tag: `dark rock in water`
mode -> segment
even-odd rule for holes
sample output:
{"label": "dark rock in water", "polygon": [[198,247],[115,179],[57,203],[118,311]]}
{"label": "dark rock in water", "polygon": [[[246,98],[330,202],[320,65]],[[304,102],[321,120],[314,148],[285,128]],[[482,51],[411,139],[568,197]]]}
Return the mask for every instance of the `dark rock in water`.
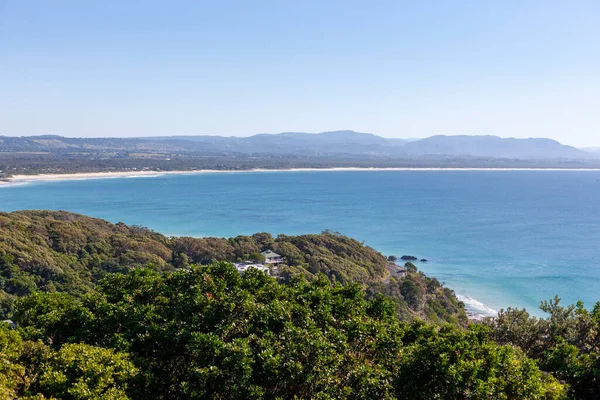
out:
{"label": "dark rock in water", "polygon": [[414,261],[418,260],[418,258],[413,256],[407,255],[403,255],[401,258],[401,260],[408,261]]}
{"label": "dark rock in water", "polygon": [[423,262],[427,262],[428,260],[424,258],[419,261]]}

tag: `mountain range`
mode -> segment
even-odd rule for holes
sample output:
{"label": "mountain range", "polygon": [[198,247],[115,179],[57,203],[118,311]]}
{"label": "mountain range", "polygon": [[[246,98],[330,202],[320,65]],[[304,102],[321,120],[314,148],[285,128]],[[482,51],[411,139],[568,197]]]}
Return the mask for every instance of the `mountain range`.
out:
{"label": "mountain range", "polygon": [[317,133],[287,132],[275,134],[259,134],[248,137],[201,136],[174,136],[131,138],[70,138],[53,135],[18,137],[0,136],[0,152],[98,153],[107,152],[129,152],[215,154],[288,155],[308,157],[315,156],[323,157],[327,156],[346,155],[364,157],[405,157],[438,156],[523,159],[586,159],[598,157],[598,151],[588,151],[565,145],[551,139],[543,138],[516,139],[493,136],[452,136],[438,135],[422,139],[412,140],[385,138],[372,134],[346,130]]}

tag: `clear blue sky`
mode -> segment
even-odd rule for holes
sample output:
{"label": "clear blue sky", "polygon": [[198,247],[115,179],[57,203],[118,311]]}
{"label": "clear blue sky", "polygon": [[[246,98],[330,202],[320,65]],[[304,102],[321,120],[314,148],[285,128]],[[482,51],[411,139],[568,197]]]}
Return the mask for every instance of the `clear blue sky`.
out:
{"label": "clear blue sky", "polygon": [[244,136],[262,132],[299,131],[314,132],[345,129],[376,133],[388,137],[422,137],[438,134],[494,134],[506,137],[549,137],[577,146],[600,146],[600,0],[356,1],[120,1],[0,0],[0,134],[13,136],[49,133],[71,136],[117,136],[211,134]]}

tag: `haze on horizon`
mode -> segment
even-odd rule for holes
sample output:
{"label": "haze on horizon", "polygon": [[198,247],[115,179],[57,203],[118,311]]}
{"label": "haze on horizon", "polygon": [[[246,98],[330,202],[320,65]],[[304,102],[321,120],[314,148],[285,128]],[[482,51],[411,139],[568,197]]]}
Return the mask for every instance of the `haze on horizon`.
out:
{"label": "haze on horizon", "polygon": [[347,129],[388,137],[411,138],[445,134],[489,134],[504,137],[548,137],[577,147],[600,146],[600,23],[600,3],[593,0],[570,2],[547,0],[491,2],[466,1],[378,2],[333,1],[181,2],[147,1],[61,2],[0,0],[0,135],[15,136],[50,134],[79,137],[202,135],[246,136],[264,132],[316,132]]}

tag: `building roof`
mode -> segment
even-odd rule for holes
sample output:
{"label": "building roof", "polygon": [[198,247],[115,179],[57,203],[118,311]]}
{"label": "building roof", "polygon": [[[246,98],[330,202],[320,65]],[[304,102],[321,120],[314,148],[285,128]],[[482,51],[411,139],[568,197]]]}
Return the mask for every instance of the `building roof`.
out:
{"label": "building roof", "polygon": [[271,257],[281,257],[280,255],[276,253],[271,250],[267,250],[260,253],[264,256],[266,257],[264,258]]}

